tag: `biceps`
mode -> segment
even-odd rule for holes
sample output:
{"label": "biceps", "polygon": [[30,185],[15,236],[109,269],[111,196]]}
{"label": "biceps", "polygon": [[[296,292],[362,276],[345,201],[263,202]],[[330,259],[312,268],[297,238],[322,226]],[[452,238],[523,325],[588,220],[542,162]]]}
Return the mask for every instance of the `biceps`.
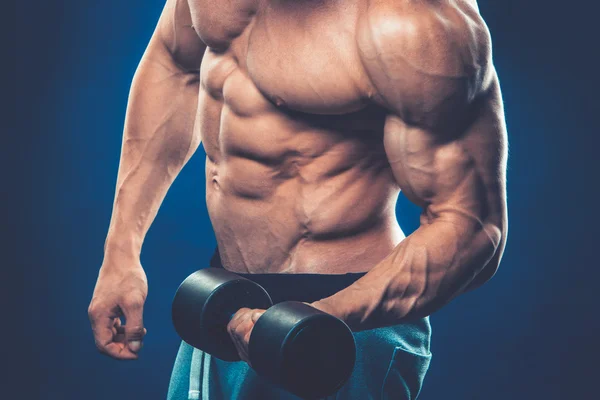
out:
{"label": "biceps", "polygon": [[[477,170],[475,162],[469,153],[460,143],[454,141],[446,144],[436,144],[427,133],[414,128],[404,127],[400,130],[397,123],[389,121],[386,125],[385,146],[389,161],[396,180],[409,199],[423,207],[427,207],[433,204],[452,204],[470,209],[478,208],[474,201],[482,191],[481,178]],[[394,125],[394,129],[388,129],[390,124]]]}
{"label": "biceps", "polygon": [[409,199],[423,207],[425,220],[432,220],[436,218],[456,218],[467,219],[478,225],[492,223],[502,229],[506,213],[505,196],[505,182],[506,142],[502,111],[492,103],[482,105],[475,119],[464,132],[454,139],[442,138],[419,128],[404,125],[397,117],[388,117],[385,130],[385,148],[395,177]]}

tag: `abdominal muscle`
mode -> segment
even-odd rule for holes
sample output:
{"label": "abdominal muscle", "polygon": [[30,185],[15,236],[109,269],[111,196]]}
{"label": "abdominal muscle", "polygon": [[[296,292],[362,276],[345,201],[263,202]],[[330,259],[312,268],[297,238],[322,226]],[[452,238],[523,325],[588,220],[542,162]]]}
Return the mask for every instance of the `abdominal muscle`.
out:
{"label": "abdominal muscle", "polygon": [[287,110],[268,101],[244,74],[235,69],[226,73],[226,78],[218,85],[211,86],[210,73],[204,75],[205,81],[200,91],[197,122],[195,129],[199,129],[206,152],[206,196],[208,211],[216,236],[223,265],[230,271],[243,273],[304,273],[337,274],[368,271],[389,254],[404,237],[396,219],[395,206],[399,191],[385,156],[382,137],[382,119],[380,113],[367,108],[344,115],[313,115]]}

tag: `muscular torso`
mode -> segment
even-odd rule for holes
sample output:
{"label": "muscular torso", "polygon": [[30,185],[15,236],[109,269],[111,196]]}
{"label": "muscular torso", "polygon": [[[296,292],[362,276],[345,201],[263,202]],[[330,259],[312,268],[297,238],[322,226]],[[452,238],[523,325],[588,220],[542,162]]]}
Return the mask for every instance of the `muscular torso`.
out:
{"label": "muscular torso", "polygon": [[366,1],[309,0],[305,1],[282,1],[240,0],[228,2],[189,0],[194,30],[208,46],[200,68],[200,89],[195,129],[199,131],[206,153],[206,201],[224,265],[235,272],[339,273],[367,271],[391,252],[404,236],[396,220],[395,206],[400,187],[392,172],[384,147],[384,125],[388,112],[373,101],[374,91],[358,54],[357,25],[365,11]]}
{"label": "muscular torso", "polygon": [[383,131],[384,111],[368,103],[365,77],[356,53],[353,34],[358,5],[316,1],[312,7],[305,4],[301,7],[292,2],[274,2],[261,4],[257,1],[222,3],[196,0],[191,6],[193,20],[199,35],[208,46],[201,67],[201,85],[196,129],[200,130],[206,154],[206,191],[208,208],[224,263],[229,269],[240,272],[291,272],[340,273],[367,270],[387,255],[403,236],[396,221],[394,208],[399,189],[391,173],[383,148]]}

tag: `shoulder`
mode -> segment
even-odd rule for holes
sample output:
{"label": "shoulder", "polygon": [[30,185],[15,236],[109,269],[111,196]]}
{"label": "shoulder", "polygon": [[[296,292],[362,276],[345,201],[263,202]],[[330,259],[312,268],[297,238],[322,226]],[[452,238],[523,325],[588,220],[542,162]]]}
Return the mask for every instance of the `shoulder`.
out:
{"label": "shoulder", "polygon": [[199,68],[206,46],[200,38],[195,29],[188,0],[166,0],[165,4],[151,42],[151,46],[157,46],[161,50],[165,50],[179,68],[185,71],[196,72]]}
{"label": "shoulder", "polygon": [[491,58],[491,40],[489,32],[473,0],[407,0],[391,1],[371,0],[359,20],[357,34],[358,53],[372,85],[374,98],[406,119],[437,118],[436,113],[443,113],[447,107],[459,107],[471,102],[491,84],[494,74]]}

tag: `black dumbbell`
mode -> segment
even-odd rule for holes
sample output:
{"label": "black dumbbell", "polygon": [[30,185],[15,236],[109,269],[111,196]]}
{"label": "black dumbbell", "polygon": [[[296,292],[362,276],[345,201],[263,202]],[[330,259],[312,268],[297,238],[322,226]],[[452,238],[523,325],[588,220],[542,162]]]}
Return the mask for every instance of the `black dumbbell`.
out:
{"label": "black dumbbell", "polygon": [[207,268],[190,275],[180,286],[173,301],[172,314],[175,329],[185,342],[225,361],[240,361],[239,357],[226,329],[229,320],[240,308],[263,309],[267,310],[256,322],[249,341],[249,358],[252,366],[258,374],[289,391],[303,398],[317,398],[332,394],[342,386],[350,376],[354,367],[356,349],[353,334],[344,322],[301,302],[288,301],[273,305],[267,292],[256,283],[220,268]]}
{"label": "black dumbbell", "polygon": [[230,338],[226,328],[232,316],[240,309],[245,307],[253,309],[268,309],[272,304],[269,294],[258,284],[221,268],[207,268],[195,272],[183,281],[177,291],[172,304],[172,321],[177,332],[182,339],[192,346],[202,350],[224,361],[239,361],[240,359],[234,344]]}

